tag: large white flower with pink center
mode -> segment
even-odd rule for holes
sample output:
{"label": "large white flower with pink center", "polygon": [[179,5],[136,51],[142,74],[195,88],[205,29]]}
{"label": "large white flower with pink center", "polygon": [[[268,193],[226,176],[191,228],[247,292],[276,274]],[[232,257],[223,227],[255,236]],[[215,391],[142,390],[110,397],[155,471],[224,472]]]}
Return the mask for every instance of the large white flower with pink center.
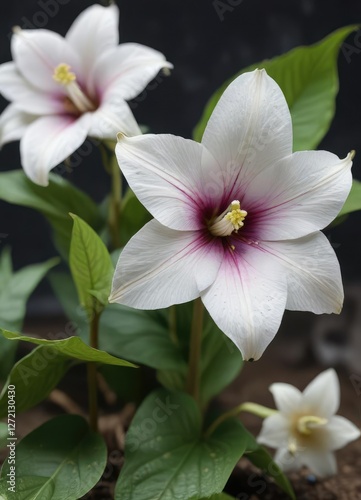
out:
{"label": "large white flower with pink center", "polygon": [[277,449],[275,460],[283,470],[299,469],[304,465],[308,467],[320,477],[336,474],[337,468],[336,460],[333,451],[340,449],[350,442],[360,437],[360,430],[349,420],[336,414],[340,404],[340,387],[336,372],[331,368],[318,375],[305,389],[303,393],[291,385],[284,383],[275,383],[270,386],[278,411],[268,417],[264,420],[261,432],[257,439],[261,443]]}
{"label": "large white flower with pink center", "polygon": [[73,24],[64,38],[58,34],[45,29],[29,30],[14,29],[11,46],[13,61],[0,65],[0,91],[11,103],[0,116],[0,145],[21,138],[20,148],[22,165],[27,175],[35,182],[41,185],[47,185],[49,171],[69,156],[83,143],[87,136],[102,139],[115,139],[117,132],[122,131],[130,135],[140,134],[139,127],[126,101],[135,98],[157,74],[163,68],[172,68],[171,64],[167,62],[162,54],[150,48],[136,43],[119,44],[118,24],[119,12],[115,4],[108,7],[94,5],[82,12]]}
{"label": "large white flower with pink center", "polygon": [[312,151],[292,153],[292,127],[289,109],[280,88],[262,69],[242,75],[229,85],[213,112],[200,143],[170,135],[120,136],[116,151],[122,170],[135,194],[155,218],[134,236],[123,250],[116,269],[110,301],[145,309],[161,308],[200,297],[219,328],[237,345],[246,360],[258,359],[277,332],[285,309],[312,311],[316,313],[340,313],[343,301],[343,291],[338,261],[327,239],[319,230],[329,224],[337,215],[345,201],[351,186],[351,154],[342,160],[327,151]]}

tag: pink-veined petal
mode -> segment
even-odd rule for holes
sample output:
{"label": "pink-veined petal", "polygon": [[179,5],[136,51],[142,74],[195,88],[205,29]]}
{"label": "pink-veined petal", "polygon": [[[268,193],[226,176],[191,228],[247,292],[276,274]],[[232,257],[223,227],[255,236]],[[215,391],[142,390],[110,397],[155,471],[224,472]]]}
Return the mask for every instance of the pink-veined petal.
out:
{"label": "pink-veined petal", "polygon": [[273,448],[278,448],[282,446],[287,447],[289,435],[289,422],[287,418],[280,413],[276,413],[264,419],[260,433],[257,438],[258,442]]}
{"label": "pink-veined petal", "polygon": [[268,76],[265,70],[257,70],[244,74],[235,79],[226,89],[215,108],[210,118],[202,138],[202,142],[222,166],[225,185],[230,199],[238,198],[240,192],[246,191],[249,183],[255,176],[282,158],[292,153],[292,127],[290,113],[284,96],[281,90],[274,80]]}
{"label": "pink-veined petal", "polygon": [[65,95],[65,91],[62,85],[56,82],[53,78],[54,71],[58,65],[64,63],[69,65],[80,83],[83,83],[83,79],[80,69],[80,64],[78,56],[64,38],[52,31],[41,29],[35,30],[19,30],[13,35],[11,45],[12,54],[17,68],[27,81],[40,90],[57,95]]}
{"label": "pink-veined petal", "polygon": [[351,188],[352,180],[351,170],[352,162],[350,153],[345,159],[341,160],[335,155],[326,151],[306,151],[295,153],[279,162],[263,172],[254,179],[244,195],[243,205],[247,211],[257,211],[256,220],[257,230],[263,240],[277,240],[298,238],[323,228],[333,221],[340,211],[346,199]]}
{"label": "pink-veined petal", "polygon": [[104,102],[92,115],[92,124],[89,133],[89,135],[96,138],[116,140],[117,133],[123,133],[129,136],[140,135],[141,131],[129,106],[124,100],[120,99],[116,102]]}
{"label": "pink-veined petal", "polygon": [[284,267],[284,273],[287,277],[288,285],[288,294],[286,308],[290,310],[310,311],[317,314],[328,313],[340,313],[342,307],[344,295],[343,290],[340,268],[336,255],[329,242],[323,233],[317,232],[307,236],[294,240],[270,242],[260,242],[259,246],[274,256]]}
{"label": "pink-veined petal", "polygon": [[227,249],[216,279],[212,285],[202,293],[201,297],[205,305],[216,324],[236,345],[240,350],[245,360],[258,359],[276,334],[281,322],[286,303],[287,290],[286,280],[278,268],[277,263],[264,252],[260,251],[257,247],[243,243],[233,250]]}
{"label": "pink-veined petal", "polygon": [[13,62],[10,62],[0,65],[0,91],[6,99],[15,103],[17,107],[27,113],[39,115],[60,113],[64,111],[64,105],[61,99],[41,91],[30,84],[25,79],[19,72]]}
{"label": "pink-veined petal", "polygon": [[77,150],[85,140],[91,123],[91,114],[83,114],[79,119],[69,116],[48,116],[39,118],[29,126],[21,140],[20,149],[22,165],[25,172],[32,181],[40,185],[48,185],[48,172]]}
{"label": "pink-veined petal", "polygon": [[[162,68],[173,68],[172,64],[167,62],[163,54],[153,49],[143,45],[135,43],[126,43],[116,47],[112,50],[106,52],[97,60],[91,79],[92,84],[97,91],[98,95],[107,95],[114,94],[125,100],[133,99],[143,91],[150,81],[154,79]],[[157,82],[160,83],[161,79]]]}
{"label": "pink-veined petal", "polygon": [[329,369],[321,373],[310,382],[303,392],[303,398],[302,405],[305,411],[310,412],[310,414],[328,419],[336,413],[339,407],[340,401],[340,389],[338,377],[334,369]]}
{"label": "pink-veined petal", "polygon": [[15,104],[10,104],[3,112],[0,117],[0,147],[7,143],[15,140],[19,140],[23,135],[27,128],[37,117],[26,113],[16,108]]}
{"label": "pink-veined petal", "polygon": [[325,477],[330,476],[336,474],[337,470],[337,465],[335,457],[333,453],[327,452],[317,451],[308,449],[299,453],[299,459],[301,464],[307,466],[313,473],[319,477]]}
{"label": "pink-veined petal", "polygon": [[94,65],[102,54],[119,44],[119,34],[118,30],[119,16],[119,8],[113,3],[107,7],[99,5],[95,5],[91,6],[82,12],[73,23],[66,35],[66,39],[69,44],[80,57],[84,75],[87,79]]}
{"label": "pink-veined petal", "polygon": [[269,389],[273,396],[277,409],[285,415],[292,415],[300,407],[302,399],[302,393],[295,387],[289,384],[285,383],[272,383]]}
{"label": "pink-veined petal", "polygon": [[332,451],[337,450],[343,447],[350,442],[359,438],[361,434],[359,428],[350,421],[342,416],[337,415],[331,417],[325,429],[327,432],[327,444],[328,448]]}
{"label": "pink-veined petal", "polygon": [[223,253],[223,247],[216,239],[212,242],[207,241],[201,232],[176,231],[162,226],[157,220],[152,220],[141,229],[128,243],[121,254],[115,271],[110,302],[116,302],[137,308],[146,309],[155,309],[167,307],[171,305],[190,301],[199,296],[201,292],[213,282],[219,268]]}
{"label": "pink-veined petal", "polygon": [[[170,135],[147,135],[132,137],[121,137],[116,147],[116,154],[120,167],[128,182],[138,198],[159,222],[173,229],[184,230],[201,229],[204,225],[202,207],[209,201],[206,197],[215,194],[207,186],[208,174],[219,169],[210,153],[200,144],[193,141]],[[202,191],[209,193],[203,196]],[[221,186],[216,185],[221,192]]]}

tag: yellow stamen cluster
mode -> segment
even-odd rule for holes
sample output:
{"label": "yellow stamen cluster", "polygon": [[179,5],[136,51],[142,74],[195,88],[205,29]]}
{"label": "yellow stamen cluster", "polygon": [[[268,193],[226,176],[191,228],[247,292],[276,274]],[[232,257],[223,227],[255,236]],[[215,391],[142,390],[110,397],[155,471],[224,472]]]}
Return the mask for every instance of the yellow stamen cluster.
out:
{"label": "yellow stamen cluster", "polygon": [[310,415],[306,415],[299,418],[297,424],[297,428],[298,432],[304,435],[309,435],[312,433],[312,429],[322,426],[327,424],[327,419],[315,416]]}
{"label": "yellow stamen cluster", "polygon": [[68,64],[62,63],[55,68],[53,75],[53,78],[56,82],[61,84],[65,86],[68,85],[76,80],[76,75],[72,72],[70,70],[71,67]]}
{"label": "yellow stamen cluster", "polygon": [[238,233],[238,230],[244,226],[244,220],[248,213],[244,210],[241,210],[239,201],[235,199],[229,206],[221,215],[217,217],[214,221],[209,227],[210,232],[215,236],[225,237],[230,235],[234,232]]}
{"label": "yellow stamen cluster", "polygon": [[233,226],[235,231],[238,231],[244,224],[244,220],[247,215],[246,211],[240,209],[240,202],[238,201],[233,201],[231,205],[231,211],[226,214],[224,218],[226,220],[230,221]]}

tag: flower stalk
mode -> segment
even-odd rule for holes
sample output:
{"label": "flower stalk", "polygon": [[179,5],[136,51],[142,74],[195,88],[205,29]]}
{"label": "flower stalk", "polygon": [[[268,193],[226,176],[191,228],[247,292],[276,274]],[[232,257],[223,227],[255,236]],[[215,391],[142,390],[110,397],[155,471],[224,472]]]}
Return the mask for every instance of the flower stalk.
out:
{"label": "flower stalk", "polygon": [[194,301],[193,317],[191,329],[190,343],[189,362],[187,385],[187,389],[189,393],[199,405],[200,401],[200,373],[201,351],[202,336],[203,330],[204,307],[200,297]]}
{"label": "flower stalk", "polygon": [[266,418],[273,414],[278,413],[278,411],[255,403],[249,402],[245,402],[219,416],[216,420],[214,420],[205,433],[205,438],[210,437],[221,424],[225,421],[231,418],[238,416],[242,412],[246,412],[251,413],[262,418]]}
{"label": "flower stalk", "polygon": [[[87,365],[88,398],[89,412],[89,419],[90,427],[94,432],[98,432],[98,410],[97,387],[97,370],[96,363],[90,361]],[[99,327],[100,313],[94,312],[93,316],[90,323],[90,346],[96,349],[98,348],[98,337]]]}

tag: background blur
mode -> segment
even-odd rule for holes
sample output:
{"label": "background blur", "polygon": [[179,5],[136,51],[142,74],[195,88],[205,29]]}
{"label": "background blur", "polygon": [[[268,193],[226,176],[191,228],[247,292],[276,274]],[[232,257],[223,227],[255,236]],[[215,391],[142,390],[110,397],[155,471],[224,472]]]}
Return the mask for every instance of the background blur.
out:
{"label": "background blur", "polygon": [[[361,21],[361,3],[354,0],[249,0],[116,0],[121,10],[120,29],[121,42],[133,41],[148,45],[164,53],[175,67],[170,77],[159,79],[130,104],[138,121],[156,133],[170,133],[190,137],[208,99],[223,82],[245,66],[283,53],[299,45],[314,43],[339,27]],[[286,356],[291,360],[303,356],[309,347],[295,331],[302,328],[306,332],[318,330],[315,338],[326,339],[330,346],[325,364],[340,361],[342,349],[347,349],[346,358],[358,360],[361,353],[359,334],[361,322],[357,312],[361,309],[360,267],[361,241],[361,214],[357,213],[350,216],[343,225],[327,232],[341,263],[347,294],[345,310],[340,318],[334,316],[319,318],[305,314],[300,315],[300,321],[295,321],[295,313],[286,317],[285,322],[291,344]],[[353,148],[357,153],[353,172],[355,177],[361,180],[361,131],[360,120],[361,98],[361,36],[354,34],[348,38],[341,51],[339,59],[340,90],[334,122],[320,148],[329,150],[343,157]],[[25,28],[44,28],[56,31],[64,35],[77,15],[85,8],[93,4],[92,0],[12,0],[1,7],[0,26],[1,37],[0,52],[1,63],[10,60],[11,28],[15,25]],[[42,261],[55,254],[50,238],[50,229],[42,217],[34,211],[0,202],[0,248],[6,244],[12,247],[15,268]],[[109,181],[95,152],[70,173],[67,178],[89,193],[99,203],[109,189]],[[42,285],[30,302],[29,315],[55,313],[58,306],[46,286]],[[0,171],[20,168],[18,142],[4,146],[0,154]],[[347,341],[345,335],[346,328],[353,340]],[[7,104],[2,98],[1,109]],[[317,353],[317,341],[312,347]]]}

